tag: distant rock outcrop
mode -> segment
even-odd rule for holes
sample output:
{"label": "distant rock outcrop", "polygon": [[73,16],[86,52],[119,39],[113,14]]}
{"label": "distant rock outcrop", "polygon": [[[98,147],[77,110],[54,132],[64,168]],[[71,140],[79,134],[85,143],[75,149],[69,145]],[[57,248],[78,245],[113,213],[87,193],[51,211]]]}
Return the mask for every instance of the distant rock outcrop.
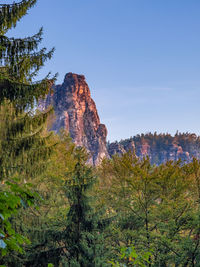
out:
{"label": "distant rock outcrop", "polygon": [[119,142],[115,142],[108,144],[108,151],[110,156],[116,154],[122,154],[130,150],[134,150],[137,157],[142,158],[148,156],[150,159],[151,164],[155,164],[158,165],[167,161],[176,161],[180,159],[184,162],[188,163],[192,161],[193,157],[200,159],[200,138],[194,134],[186,133],[177,133],[174,137],[169,134],[161,134],[153,133],[155,134],[148,133],[150,134],[143,134],[132,137],[128,139],[122,140]]}
{"label": "distant rock outcrop", "polygon": [[69,132],[71,137],[74,143],[78,146],[83,146],[91,153],[90,163],[96,165],[100,163],[104,157],[109,157],[107,150],[106,144],[107,130],[105,125],[100,123],[100,120],[97,111],[95,103],[91,97],[89,88],[85,80],[85,76],[72,73],[67,73],[65,77],[62,85],[55,85],[53,88],[53,93],[48,95],[44,101],[40,101],[39,108],[43,110],[47,108],[51,104],[53,105],[55,112],[56,117],[51,129],[57,133],[62,128]]}

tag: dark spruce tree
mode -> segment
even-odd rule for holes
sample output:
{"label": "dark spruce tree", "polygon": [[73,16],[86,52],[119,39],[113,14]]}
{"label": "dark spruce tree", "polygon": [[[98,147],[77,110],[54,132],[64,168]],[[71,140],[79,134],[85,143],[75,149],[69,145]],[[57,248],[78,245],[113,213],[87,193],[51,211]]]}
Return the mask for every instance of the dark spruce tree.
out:
{"label": "dark spruce tree", "polygon": [[48,136],[43,135],[43,127],[50,111],[43,113],[37,113],[32,110],[39,98],[43,97],[48,91],[54,77],[51,81],[48,74],[43,80],[37,82],[33,82],[39,71],[46,61],[52,57],[53,49],[47,52],[45,48],[39,50],[38,47],[42,39],[42,28],[38,33],[33,36],[22,39],[10,38],[6,36],[7,31],[16,26],[16,23],[26,14],[29,9],[35,5],[36,0],[22,0],[22,2],[10,4],[0,4],[0,183],[0,251],[2,255],[6,254],[9,250],[21,250],[20,244],[24,243],[24,238],[16,233],[12,228],[9,219],[17,210],[23,201],[31,200],[33,196],[23,179],[28,179],[33,177],[45,169],[45,162],[52,148],[48,146]]}
{"label": "dark spruce tree", "polygon": [[69,180],[66,183],[65,191],[70,205],[69,211],[67,215],[67,226],[64,232],[64,238],[65,248],[62,253],[66,256],[63,259],[63,266],[78,267],[94,267],[107,266],[106,261],[106,256],[104,245],[104,230],[107,224],[102,219],[103,212],[95,211],[94,204],[94,198],[91,194],[91,189],[96,181],[96,178],[93,173],[92,168],[86,165],[87,157],[86,153],[84,152],[82,148],[77,148],[75,154],[75,158],[77,161],[74,171],[70,176]]}

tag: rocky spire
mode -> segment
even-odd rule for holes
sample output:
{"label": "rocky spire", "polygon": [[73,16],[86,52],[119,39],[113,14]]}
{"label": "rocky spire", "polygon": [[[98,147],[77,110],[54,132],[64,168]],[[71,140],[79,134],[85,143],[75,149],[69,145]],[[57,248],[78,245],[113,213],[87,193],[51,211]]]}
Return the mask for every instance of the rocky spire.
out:
{"label": "rocky spire", "polygon": [[54,107],[56,118],[52,126],[52,130],[58,132],[62,128],[69,132],[72,138],[74,143],[78,146],[83,146],[91,153],[90,164],[98,165],[104,157],[109,157],[107,151],[106,144],[107,130],[105,125],[100,123],[100,120],[97,111],[95,103],[91,97],[89,88],[85,80],[85,76],[72,73],[66,73],[63,84],[54,86],[54,93],[51,95],[49,94],[44,102],[40,103],[40,108],[44,109],[51,103]]}

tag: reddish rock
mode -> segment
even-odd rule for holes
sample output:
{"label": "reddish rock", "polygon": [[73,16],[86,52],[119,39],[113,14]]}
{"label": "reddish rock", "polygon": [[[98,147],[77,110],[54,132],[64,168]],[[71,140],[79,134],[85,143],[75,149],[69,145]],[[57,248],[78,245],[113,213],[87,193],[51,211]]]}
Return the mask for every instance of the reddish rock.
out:
{"label": "reddish rock", "polygon": [[150,160],[151,164],[155,164],[158,165],[164,163],[168,161],[176,161],[181,159],[183,163],[188,163],[192,161],[194,156],[195,157],[200,160],[200,137],[198,137],[194,134],[184,133],[186,134],[177,133],[174,137],[168,134],[146,133],[148,134],[143,134],[131,137],[131,138],[108,144],[108,151],[111,158],[115,153],[121,154],[125,153],[131,149],[131,151],[135,151],[136,157],[142,158],[148,156]]}
{"label": "reddish rock", "polygon": [[48,95],[45,101],[43,101],[39,104],[40,109],[45,109],[50,104],[52,104],[54,108],[56,118],[52,126],[52,130],[58,133],[60,129],[63,128],[68,132],[72,138],[73,142],[78,146],[84,146],[91,154],[90,163],[96,165],[100,163],[104,157],[109,157],[107,150],[106,145],[107,130],[105,125],[100,123],[100,120],[97,111],[95,103],[91,97],[89,88],[87,84],[83,75],[79,75],[72,73],[67,73],[65,77],[64,81],[62,85],[58,85],[53,88],[54,92],[53,95]]}

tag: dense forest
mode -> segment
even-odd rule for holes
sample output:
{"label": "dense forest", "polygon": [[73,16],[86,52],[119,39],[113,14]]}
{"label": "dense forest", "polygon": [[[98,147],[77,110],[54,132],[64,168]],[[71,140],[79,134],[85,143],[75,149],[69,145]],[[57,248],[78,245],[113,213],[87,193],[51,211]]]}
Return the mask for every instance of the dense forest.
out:
{"label": "dense forest", "polygon": [[[54,266],[85,267],[116,266],[181,267],[200,266],[200,161],[194,157],[190,163],[186,163],[180,160],[153,165],[148,157],[138,158],[131,150],[126,153],[114,155],[111,159],[104,159],[99,167],[93,167],[87,164],[88,155],[84,148],[77,147],[72,143],[71,138],[62,131],[57,135],[48,131],[53,111],[51,108],[44,112],[35,111],[35,105],[49,90],[55,78],[48,75],[41,81],[35,81],[39,70],[52,55],[54,50],[38,49],[42,39],[42,30],[33,36],[22,39],[8,38],[6,34],[35,4],[37,0],[23,0],[18,3],[0,5],[0,119],[1,123],[0,132],[0,266],[17,267],[50,267]],[[134,139],[137,148],[137,141],[143,137],[139,136]],[[162,136],[157,135],[158,140],[162,141]]]}

